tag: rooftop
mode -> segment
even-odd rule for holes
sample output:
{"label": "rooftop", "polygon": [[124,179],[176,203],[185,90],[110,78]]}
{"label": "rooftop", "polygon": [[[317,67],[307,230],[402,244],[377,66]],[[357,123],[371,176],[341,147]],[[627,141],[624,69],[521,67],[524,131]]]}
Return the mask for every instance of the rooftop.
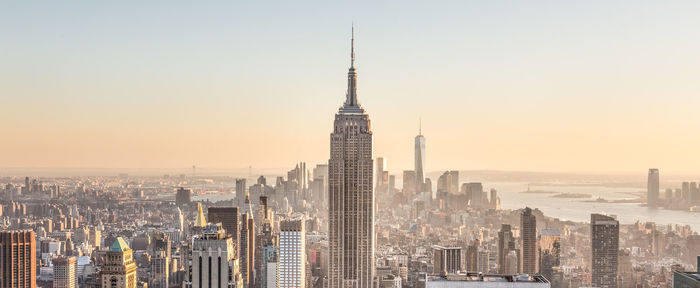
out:
{"label": "rooftop", "polygon": [[700,283],[700,271],[696,272],[686,272],[674,271],[674,274],[681,275],[693,280]]}
{"label": "rooftop", "polygon": [[436,274],[426,275],[425,281],[425,288],[452,288],[475,287],[551,287],[550,282],[543,276],[534,274],[506,275],[484,274],[473,272],[466,273],[439,275]]}
{"label": "rooftop", "polygon": [[123,252],[131,249],[126,242],[122,237],[118,237],[110,247],[109,250],[111,252]]}

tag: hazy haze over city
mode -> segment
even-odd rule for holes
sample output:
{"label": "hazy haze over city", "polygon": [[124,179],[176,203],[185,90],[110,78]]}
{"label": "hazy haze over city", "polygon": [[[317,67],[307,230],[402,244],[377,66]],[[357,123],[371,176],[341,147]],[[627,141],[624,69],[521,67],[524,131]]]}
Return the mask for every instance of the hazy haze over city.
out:
{"label": "hazy haze over city", "polygon": [[447,169],[541,171],[635,172],[643,178],[648,167],[662,167],[665,175],[699,173],[700,119],[700,85],[695,76],[700,74],[698,1],[618,1],[541,1],[514,3],[499,1],[397,2],[348,2],[206,3],[129,1],[117,3],[12,1],[0,3],[0,105],[4,108],[0,116],[0,156],[2,168],[186,168],[193,166],[225,169],[263,168],[280,170],[301,159],[317,164],[327,161],[330,123],[344,93],[350,22],[356,23],[359,100],[373,117],[374,155],[388,157],[392,170],[412,168],[412,138],[417,134],[419,117],[423,119],[423,133],[427,138],[427,170]]}

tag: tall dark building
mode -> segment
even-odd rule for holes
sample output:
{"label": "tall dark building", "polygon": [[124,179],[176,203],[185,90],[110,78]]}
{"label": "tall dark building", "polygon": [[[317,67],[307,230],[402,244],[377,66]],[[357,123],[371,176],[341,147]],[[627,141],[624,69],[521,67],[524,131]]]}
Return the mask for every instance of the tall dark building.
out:
{"label": "tall dark building", "polygon": [[546,278],[551,280],[554,273],[554,267],[560,266],[561,236],[559,229],[544,229],[540,232],[539,243],[539,273],[543,275]]}
{"label": "tall dark building", "polygon": [[[259,196],[260,203],[261,217],[260,224],[255,242],[256,247],[255,250],[255,282],[257,286],[267,288],[268,273],[275,273],[272,271],[267,272],[267,264],[276,257],[277,248],[275,243],[278,243],[277,236],[273,230],[273,219],[270,218],[273,217],[268,209],[268,196]],[[272,288],[276,287],[268,287]]]}
{"label": "tall dark building", "polygon": [[521,263],[522,273],[533,274],[538,273],[537,248],[537,238],[536,217],[532,213],[531,208],[527,207],[521,212],[520,218],[522,243],[521,256],[522,265]]}
{"label": "tall dark building", "polygon": [[489,272],[487,271],[479,271],[478,266],[478,255],[480,244],[481,244],[479,239],[475,239],[472,243],[472,244],[468,246],[465,254],[466,272]]}
{"label": "tall dark building", "polygon": [[[510,224],[502,224],[502,228],[498,233],[498,253],[497,258],[498,270],[498,274],[517,273],[520,269],[516,266],[515,272],[509,270],[506,264],[507,257],[510,252],[514,252],[516,256],[520,256],[515,244],[515,240]],[[515,262],[519,264],[519,260]]]}
{"label": "tall dark building", "polygon": [[609,216],[598,214],[591,214],[591,235],[592,257],[592,280],[591,285],[595,287],[606,288],[617,287],[618,254],[619,242],[619,222],[614,218]]}
{"label": "tall dark building", "polygon": [[445,271],[453,274],[463,270],[461,266],[461,262],[462,251],[461,247],[453,247],[433,246],[433,260],[434,268],[433,273],[441,273]]}
{"label": "tall dark building", "polygon": [[29,177],[25,177],[25,182],[24,191],[21,192],[23,193],[27,193],[27,194],[31,192],[30,189],[31,185],[30,187],[30,182]]}
{"label": "tall dark building", "polygon": [[426,156],[425,152],[426,140],[422,133],[422,127],[419,122],[419,132],[414,141],[414,151],[415,149],[414,158],[414,166],[416,174],[416,192],[423,192],[425,187],[425,176],[424,172],[426,163]]}
{"label": "tall dark building", "polygon": [[181,207],[189,205],[191,201],[191,191],[192,190],[181,187],[177,189],[176,198],[176,202],[177,206]]}
{"label": "tall dark building", "polygon": [[232,238],[232,241],[236,252],[235,256],[238,257],[238,252],[240,245],[240,233],[238,225],[239,223],[239,207],[208,207],[208,217],[209,223],[221,223],[223,228],[228,236]]}
{"label": "tall dark building", "polygon": [[462,188],[466,194],[467,198],[469,201],[469,205],[473,207],[482,207],[483,204],[485,204],[486,197],[484,192],[482,183],[478,182],[472,182],[470,183],[464,183]]}
{"label": "tall dark building", "polygon": [[36,252],[35,235],[33,231],[0,231],[0,287],[5,288],[32,288],[36,287]]}
{"label": "tall dark building", "polygon": [[653,168],[649,170],[648,174],[647,195],[647,207],[657,207],[659,204],[659,189],[660,191],[659,182],[660,182],[659,177],[659,170]]}
{"label": "tall dark building", "polygon": [[255,277],[255,237],[256,239],[254,214],[248,194],[246,197],[243,212],[241,215],[240,242],[240,256],[241,261],[240,263],[242,280],[245,288],[250,288],[254,287]]}
{"label": "tall dark building", "polygon": [[242,179],[236,179],[236,201],[240,207],[241,206],[244,205],[245,199],[246,194],[247,196],[246,187],[247,189],[246,183],[246,179],[244,178],[240,178]]}
{"label": "tall dark building", "polygon": [[165,257],[171,258],[171,243],[170,239],[167,234],[163,232],[155,229],[152,233],[151,249],[154,251],[161,251],[165,252]]}
{"label": "tall dark building", "polygon": [[333,132],[330,137],[329,182],[329,251],[328,288],[372,288],[375,273],[374,257],[375,245],[374,222],[375,210],[375,200],[373,188],[373,176],[372,135],[369,116],[357,101],[357,75],[354,66],[354,35],[351,44],[351,65],[348,75],[348,86],[345,103],[335,116]]}

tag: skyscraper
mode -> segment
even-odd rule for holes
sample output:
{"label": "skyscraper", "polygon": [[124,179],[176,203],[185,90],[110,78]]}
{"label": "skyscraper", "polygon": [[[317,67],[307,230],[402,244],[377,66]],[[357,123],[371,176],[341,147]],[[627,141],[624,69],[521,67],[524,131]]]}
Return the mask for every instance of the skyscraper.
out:
{"label": "skyscraper", "polygon": [[328,169],[328,164],[318,164],[313,170],[313,178],[312,185],[311,189],[313,193],[313,197],[312,202],[324,208],[327,203],[326,198],[327,193]]}
{"label": "skyscraper", "polygon": [[112,244],[106,254],[102,272],[102,287],[121,288],[137,288],[137,266],[133,258],[133,251],[122,237],[118,237]]}
{"label": "skyscraper", "polygon": [[648,174],[647,193],[647,207],[657,207],[659,203],[659,189],[660,191],[659,184],[659,170],[653,168],[649,170]]}
{"label": "skyscraper", "polygon": [[[238,250],[239,246],[239,242],[240,236],[238,227],[239,217],[239,207],[208,207],[208,211],[209,223],[221,223],[223,228],[228,236],[231,236],[234,244],[235,249]],[[236,258],[238,255],[237,250],[236,252]]]}
{"label": "skyscraper", "polygon": [[416,179],[417,179],[415,171],[411,170],[406,170],[404,171],[403,172],[403,185],[402,183],[403,189],[403,193],[407,196],[411,196],[417,192],[418,191],[416,183]]}
{"label": "skyscraper", "polygon": [[259,196],[260,201],[257,226],[259,231],[256,236],[255,245],[256,243],[255,254],[255,282],[257,287],[267,288],[267,280],[270,275],[268,274],[274,274],[276,278],[277,271],[268,271],[268,263],[275,261],[276,263],[277,255],[277,240],[278,238],[273,229],[274,219],[272,211],[268,207],[268,196]]}
{"label": "skyscraper", "polygon": [[456,273],[463,270],[461,266],[462,258],[462,251],[461,247],[453,247],[433,246],[433,273],[441,273],[446,271],[448,273]]}
{"label": "skyscraper", "polygon": [[151,260],[151,272],[150,287],[161,288],[166,288],[169,286],[170,276],[171,250],[171,242],[166,233],[155,229],[152,233],[152,237],[151,248],[153,252]]}
{"label": "skyscraper", "polygon": [[36,287],[36,254],[35,233],[32,231],[2,231],[0,234],[0,287],[15,288],[32,288]]}
{"label": "skyscraper", "polygon": [[[509,273],[508,264],[508,256],[512,251],[516,256],[516,260],[519,255],[519,251],[515,247],[515,239],[513,233],[511,229],[511,225],[507,224],[502,224],[502,228],[498,233],[498,253],[497,257],[498,271],[499,274],[504,274]],[[517,264],[519,264],[519,261],[515,261],[516,265],[515,273],[517,273]]]}
{"label": "skyscraper", "polygon": [[161,250],[157,250],[153,252],[151,260],[151,270],[152,276],[150,280],[150,287],[157,288],[165,288],[169,287],[170,273],[170,268],[171,258],[167,255],[166,251]]}
{"label": "skyscraper", "polygon": [[246,183],[246,179],[244,178],[240,178],[242,179],[237,179],[235,180],[236,184],[236,202],[238,203],[238,207],[244,205],[245,197],[247,193],[246,192],[246,187],[247,189]]}
{"label": "skyscraper", "polygon": [[538,272],[537,261],[537,241],[536,218],[532,213],[532,210],[527,206],[521,213],[521,220],[520,218],[522,243],[521,256],[522,263],[521,265],[523,273],[530,274],[534,274]]}
{"label": "skyscraper", "polygon": [[387,159],[383,157],[378,157],[376,160],[376,175],[375,177],[376,181],[375,192],[380,193],[386,193],[386,189],[388,186]]}
{"label": "skyscraper", "polygon": [[465,255],[465,265],[466,263],[465,271],[470,272],[489,272],[487,271],[478,271],[478,252],[481,244],[479,239],[475,239],[467,248]]}
{"label": "skyscraper", "polygon": [[424,170],[426,165],[425,152],[426,139],[422,134],[422,128],[419,122],[419,131],[418,135],[414,138],[414,162],[415,160],[414,166],[416,174],[416,188],[417,192],[423,192],[423,188],[425,180]]}
{"label": "skyscraper", "polygon": [[176,203],[178,207],[182,207],[190,204],[191,200],[191,191],[190,189],[186,189],[182,187],[178,187],[176,194]]}
{"label": "skyscraper", "polygon": [[52,259],[54,277],[53,286],[55,288],[74,288],[78,287],[76,280],[76,257],[61,257]]}
{"label": "skyscraper", "polygon": [[240,269],[244,288],[253,287],[255,279],[255,235],[255,224],[250,196],[246,195],[245,202],[241,216],[240,241]]}
{"label": "skyscraper", "polygon": [[466,195],[469,200],[469,205],[473,207],[481,207],[485,202],[485,198],[482,182],[471,182],[469,183],[464,183],[462,187],[465,191]]}
{"label": "skyscraper", "polygon": [[306,245],[304,224],[304,220],[300,219],[294,220],[285,220],[280,222],[279,252],[278,271],[278,288],[306,288],[306,270],[305,266],[306,262]]}
{"label": "skyscraper", "polygon": [[214,287],[221,288],[238,287],[241,280],[239,272],[238,260],[235,256],[234,246],[231,238],[225,233],[220,224],[209,225],[203,229],[203,234],[194,237],[192,243],[192,266],[190,267],[191,279],[185,283],[187,287],[197,288]]}
{"label": "skyscraper", "polygon": [[619,222],[612,217],[599,214],[591,214],[591,235],[592,257],[592,279],[591,286],[603,288],[617,287],[618,252],[619,238]]}
{"label": "skyscraper", "polygon": [[[459,191],[459,171],[446,171],[438,178],[437,191],[440,192],[446,192],[452,194],[457,194]],[[480,189],[483,191],[483,188]],[[481,185],[480,183],[477,184]]]}
{"label": "skyscraper", "polygon": [[354,35],[351,42],[351,65],[348,75],[348,86],[345,103],[335,116],[333,132],[330,136],[329,183],[329,256],[328,283],[330,288],[371,288],[375,272],[374,261],[375,236],[374,231],[374,206],[373,179],[372,135],[369,116],[357,101],[357,75],[354,66]]}
{"label": "skyscraper", "polygon": [[544,229],[540,232],[539,247],[539,273],[551,280],[554,271],[553,268],[560,265],[560,254],[561,234],[558,229]]}

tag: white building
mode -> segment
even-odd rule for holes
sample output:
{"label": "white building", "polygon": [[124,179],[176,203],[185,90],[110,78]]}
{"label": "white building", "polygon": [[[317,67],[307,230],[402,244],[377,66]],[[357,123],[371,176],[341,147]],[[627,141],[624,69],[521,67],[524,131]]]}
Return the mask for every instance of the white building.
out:
{"label": "white building", "polygon": [[305,237],[304,220],[298,219],[296,220],[285,220],[280,222],[279,253],[278,270],[278,279],[277,287],[282,288],[306,288],[306,283],[305,267],[306,261],[306,253],[305,249],[306,243]]}
{"label": "white building", "polygon": [[55,258],[52,260],[53,268],[53,288],[74,288],[78,287],[76,279],[76,257],[61,257],[59,258]]}
{"label": "white building", "polygon": [[277,277],[278,277],[277,273],[277,262],[273,262],[271,261],[267,263],[267,272],[266,279],[265,279],[267,287],[272,288],[276,288],[278,284]]}

